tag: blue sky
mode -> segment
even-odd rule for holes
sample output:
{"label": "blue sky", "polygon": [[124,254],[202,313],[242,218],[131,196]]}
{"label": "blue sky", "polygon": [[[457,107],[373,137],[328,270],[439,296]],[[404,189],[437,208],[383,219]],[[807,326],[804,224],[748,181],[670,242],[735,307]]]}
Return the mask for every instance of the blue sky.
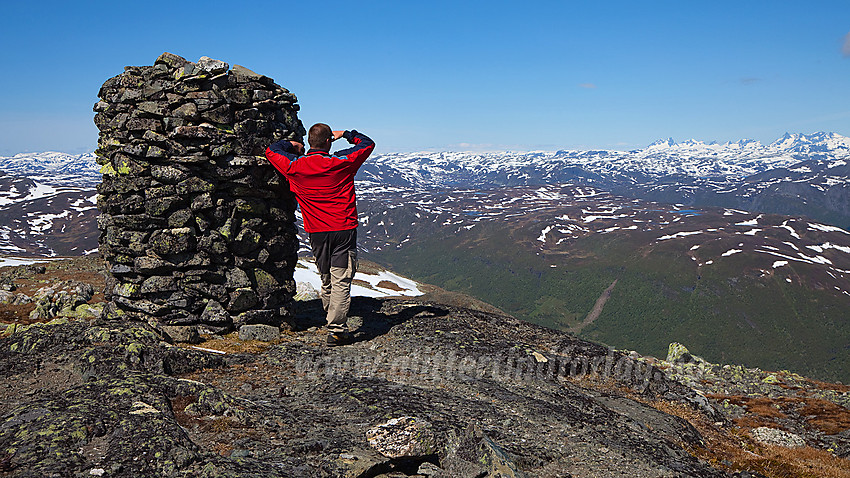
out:
{"label": "blue sky", "polygon": [[3,73],[0,77],[0,156],[29,151],[85,152],[96,148],[97,134],[91,109],[101,84],[128,65],[150,65],[165,50],[195,61],[203,55],[241,65],[266,75],[298,95],[304,125],[322,121],[337,129],[359,129],[376,139],[379,152],[435,150],[628,149],[642,147],[658,139],[726,141],[748,138],[770,143],[785,132],[830,131],[850,136],[850,1],[680,1],[372,2],[175,2],[6,2],[0,24]]}

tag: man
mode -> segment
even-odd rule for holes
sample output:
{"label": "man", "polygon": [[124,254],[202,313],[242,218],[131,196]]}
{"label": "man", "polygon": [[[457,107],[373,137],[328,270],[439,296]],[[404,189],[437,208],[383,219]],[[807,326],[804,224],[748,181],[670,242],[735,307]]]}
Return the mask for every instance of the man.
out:
{"label": "man", "polygon": [[[357,266],[356,247],[356,229],[358,225],[354,183],[354,177],[359,168],[371,153],[376,145],[371,139],[356,131],[332,131],[327,124],[317,123],[311,127],[308,133],[308,142],[311,149],[303,157],[303,145],[299,142],[283,140],[270,145],[265,152],[266,157],[289,181],[291,191],[295,194],[300,206],[305,230],[309,233],[310,243],[322,281],[320,296],[327,315],[328,345],[341,345],[353,342],[347,327],[347,316],[350,305],[350,288]],[[353,147],[331,154],[329,153],[332,142],[344,137]]]}

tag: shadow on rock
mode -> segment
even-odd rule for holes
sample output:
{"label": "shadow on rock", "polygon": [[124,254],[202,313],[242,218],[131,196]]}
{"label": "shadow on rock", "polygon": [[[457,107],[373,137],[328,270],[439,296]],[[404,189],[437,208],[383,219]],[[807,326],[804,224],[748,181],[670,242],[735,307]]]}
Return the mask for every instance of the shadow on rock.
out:
{"label": "shadow on rock", "polygon": [[[394,326],[405,322],[417,316],[422,316],[435,318],[449,315],[449,310],[437,306],[418,303],[412,303],[367,297],[353,297],[349,313],[349,324],[354,330],[354,342],[365,342],[385,334]],[[312,327],[322,327],[326,325],[325,313],[320,299],[298,302],[293,327],[297,330],[306,330]],[[358,326],[356,317],[362,318],[362,324]]]}
{"label": "shadow on rock", "polygon": [[433,317],[444,317],[450,313],[446,309],[436,306],[419,303],[410,303],[403,301],[391,301],[365,297],[357,297],[352,299],[352,303],[349,315],[362,317],[362,325],[354,331],[355,342],[362,342],[369,341],[377,337],[388,333],[393,326],[401,324],[417,316]]}
{"label": "shadow on rock", "polygon": [[315,299],[307,301],[296,301],[295,316],[292,322],[294,331],[303,331],[313,327],[323,327],[326,323],[326,314],[322,307],[322,303],[320,299]]}

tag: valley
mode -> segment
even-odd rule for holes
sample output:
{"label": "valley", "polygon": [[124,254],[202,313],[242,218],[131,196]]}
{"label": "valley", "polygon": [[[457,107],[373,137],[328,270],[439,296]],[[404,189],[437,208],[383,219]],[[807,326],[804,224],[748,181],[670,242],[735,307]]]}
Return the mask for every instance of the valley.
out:
{"label": "valley", "polygon": [[[745,141],[721,144],[663,141],[633,152],[441,153],[387,154],[369,160],[357,180],[362,256],[406,277],[480,299],[520,318],[620,348],[663,357],[669,342],[681,342],[709,360],[777,370],[787,369],[823,379],[850,381],[848,306],[850,302],[850,236],[847,230],[848,139],[834,134],[819,133],[787,136],[767,146]],[[5,173],[0,179],[0,250],[6,256],[84,255],[97,249],[96,190],[100,174],[90,157],[46,153],[42,162],[38,155],[7,157]],[[310,255],[303,233],[301,255]]]}

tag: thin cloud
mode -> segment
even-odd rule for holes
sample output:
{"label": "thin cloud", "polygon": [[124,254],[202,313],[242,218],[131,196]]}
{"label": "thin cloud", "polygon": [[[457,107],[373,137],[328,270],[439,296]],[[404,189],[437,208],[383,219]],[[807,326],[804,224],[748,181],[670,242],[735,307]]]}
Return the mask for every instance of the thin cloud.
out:
{"label": "thin cloud", "polygon": [[761,78],[753,77],[744,77],[746,78],[742,78],[739,80],[741,84],[746,86],[754,84],[759,82],[763,80]]}
{"label": "thin cloud", "polygon": [[585,89],[596,89],[597,87],[595,84],[591,83],[582,83],[578,85],[578,86]]}
{"label": "thin cloud", "polygon": [[848,35],[845,35],[842,47],[842,53],[845,58],[850,56],[850,33],[846,34]]}

